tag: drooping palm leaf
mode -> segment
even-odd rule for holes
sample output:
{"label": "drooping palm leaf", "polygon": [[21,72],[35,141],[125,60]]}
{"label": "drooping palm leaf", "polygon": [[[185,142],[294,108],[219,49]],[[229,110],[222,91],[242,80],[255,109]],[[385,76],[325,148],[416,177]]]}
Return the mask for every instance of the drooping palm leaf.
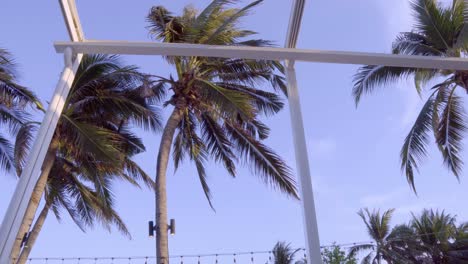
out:
{"label": "drooping palm leaf", "polygon": [[36,131],[39,124],[36,122],[28,122],[21,127],[16,136],[14,148],[14,160],[17,176],[21,175],[24,166],[26,162],[27,154],[31,148],[32,144],[34,138],[33,135]]}
{"label": "drooping palm leaf", "polygon": [[462,148],[462,143],[463,133],[467,130],[466,117],[467,119],[460,97],[455,94],[456,88],[453,88],[446,102],[444,111],[443,111],[438,129],[437,143],[441,146],[444,162],[447,166],[454,174],[458,178],[462,168],[463,162],[462,158],[460,156],[460,152]]}
{"label": "drooping palm leaf", "polygon": [[361,98],[364,94],[369,94],[375,91],[375,88],[394,82],[401,78],[405,78],[416,72],[416,70],[411,68],[392,67],[382,66],[372,66],[370,65],[361,67],[355,75],[354,80],[354,86],[352,92],[356,105],[360,102]]}
{"label": "drooping palm leaf", "polygon": [[429,137],[432,126],[432,122],[434,106],[434,93],[427,100],[420,112],[413,126],[407,136],[401,150],[401,169],[405,172],[407,179],[415,192],[416,188],[414,182],[414,171],[418,169],[418,165],[422,159],[427,156],[427,146],[429,142]]}
{"label": "drooping palm leaf", "polygon": [[276,155],[273,151],[263,144],[252,137],[248,132],[234,124],[225,123],[225,128],[231,139],[235,144],[237,150],[246,162],[250,163],[258,175],[262,177],[266,183],[276,187],[288,194],[292,195],[294,197],[298,197],[296,191],[295,182],[291,176],[289,168],[280,157]]}

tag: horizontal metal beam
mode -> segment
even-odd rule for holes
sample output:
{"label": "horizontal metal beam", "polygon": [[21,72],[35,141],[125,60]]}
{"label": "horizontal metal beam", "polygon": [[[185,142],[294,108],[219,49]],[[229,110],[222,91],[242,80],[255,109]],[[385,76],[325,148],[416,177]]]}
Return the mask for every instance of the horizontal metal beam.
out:
{"label": "horizontal metal beam", "polygon": [[54,45],[57,52],[62,53],[67,47],[71,47],[75,53],[94,54],[118,54],[141,55],[189,56],[197,56],[233,58],[303,61],[323,63],[351,64],[366,65],[379,65],[399,67],[408,67],[434,69],[468,70],[468,59],[460,58],[421,56],[414,56],[374,53],[339,51],[314,50],[304,49],[261,47],[231,46],[199,45],[200,44],[181,44],[146,42],[104,41],[93,41],[87,40],[83,42],[56,42]]}

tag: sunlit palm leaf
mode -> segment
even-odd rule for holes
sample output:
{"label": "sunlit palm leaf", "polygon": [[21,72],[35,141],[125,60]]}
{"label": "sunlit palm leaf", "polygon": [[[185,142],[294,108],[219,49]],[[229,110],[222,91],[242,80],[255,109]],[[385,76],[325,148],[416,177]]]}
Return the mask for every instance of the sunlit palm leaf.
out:
{"label": "sunlit palm leaf", "polygon": [[220,41],[220,43],[215,39],[219,39],[221,33],[226,32],[229,26],[230,28],[231,24],[233,24],[240,18],[247,15],[250,10],[254,7],[258,5],[264,1],[262,0],[258,0],[249,4],[238,11],[228,18],[211,36],[209,36],[207,41],[202,43],[209,44],[226,44],[226,41]]}

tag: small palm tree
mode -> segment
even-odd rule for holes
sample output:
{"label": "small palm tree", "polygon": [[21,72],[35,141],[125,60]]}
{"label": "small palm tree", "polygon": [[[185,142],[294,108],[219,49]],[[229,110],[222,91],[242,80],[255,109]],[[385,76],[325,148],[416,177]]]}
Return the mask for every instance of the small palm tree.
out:
{"label": "small palm tree", "polygon": [[120,166],[114,162],[98,161],[93,161],[94,170],[81,169],[82,164],[87,162],[75,160],[71,156],[67,157],[61,153],[56,156],[53,166],[49,174],[45,191],[45,203],[29,234],[19,257],[18,264],[25,264],[34,244],[51,209],[58,220],[61,220],[61,210],[67,212],[73,220],[84,233],[88,227],[93,227],[96,222],[100,222],[109,231],[112,225],[116,226],[121,233],[129,237],[130,234],[126,226],[114,208],[113,198],[111,185],[113,178],[122,178],[135,186],[140,187],[136,179],[142,179],[149,184],[153,184],[149,176],[137,165],[129,158],[134,155],[141,152],[144,148],[142,143],[137,137],[131,138],[129,136],[127,148],[128,152],[124,162]]}
{"label": "small palm tree", "polygon": [[[269,86],[278,91],[286,92],[283,75],[283,67],[276,61],[195,57],[167,57],[167,61],[176,68],[176,77],[156,77],[159,87],[171,94],[165,104],[171,106],[172,110],[163,131],[157,159],[156,186],[156,221],[157,233],[156,238],[158,263],[168,263],[166,173],[172,147],[175,169],[187,157],[194,162],[203,190],[211,206],[211,194],[207,179],[205,165],[209,158],[223,165],[231,176],[236,177],[236,163],[246,164],[253,168],[253,172],[265,182],[292,196],[297,197],[295,184],[289,168],[280,157],[263,143],[269,133],[269,128],[259,120],[261,116],[275,114],[284,107],[279,94],[261,89]],[[240,9],[226,7],[233,1],[215,0],[200,12],[190,7],[185,8],[181,16],[175,16],[162,6],[152,8],[148,16],[150,34],[159,41],[173,43],[191,43],[213,45],[254,46],[270,46],[271,42],[260,39],[251,39],[255,32],[239,28],[239,19],[248,14],[253,8],[263,1],[256,1]]]}
{"label": "small palm tree", "polygon": [[133,125],[153,130],[159,129],[160,125],[156,109],[150,105],[158,98],[157,90],[151,88],[146,75],[139,73],[137,68],[130,66],[123,66],[116,56],[94,55],[86,55],[83,59],[78,70],[44,162],[41,175],[34,189],[32,198],[28,206],[26,217],[23,222],[14,247],[12,258],[18,259],[22,238],[29,229],[40,201],[45,191],[45,212],[51,209],[58,215],[58,208],[65,208],[75,221],[82,217],[85,223],[92,224],[94,220],[115,223],[126,233],[118,217],[112,210],[110,182],[117,177],[136,185],[139,180],[154,189],[154,182],[129,158],[145,150],[140,139],[129,130]]}
{"label": "small palm tree", "polygon": [[293,249],[290,245],[285,242],[277,242],[274,247],[272,251],[273,256],[274,260],[273,264],[290,264],[294,263],[294,258],[295,254],[301,249]]}
{"label": "small palm tree", "polygon": [[[408,77],[414,77],[417,91],[421,94],[425,93],[422,87],[432,80],[437,80],[438,83],[427,90],[428,97],[406,138],[401,151],[401,165],[412,188],[416,191],[414,183],[414,171],[418,169],[421,161],[426,157],[430,134],[434,135],[436,143],[444,159],[444,163],[458,179],[461,171],[463,162],[460,156],[462,145],[463,135],[468,126],[461,95],[468,91],[468,72],[464,71],[440,70],[379,66],[364,66],[356,72],[353,93],[356,103],[359,103],[363,95],[374,92],[378,86],[386,85]],[[451,7],[446,7],[434,0],[412,0],[411,5],[415,16],[416,24],[413,31],[400,33],[394,42],[392,53],[397,54],[448,57],[466,57],[468,53],[468,3],[464,0],[453,0]]]}
{"label": "small palm tree", "polygon": [[26,111],[26,107],[29,106],[34,105],[41,109],[42,109],[42,105],[34,94],[26,88],[18,84],[17,85],[16,68],[9,52],[0,48],[0,125],[12,134],[3,136],[0,132],[0,169],[10,172],[15,166],[14,153],[14,147],[9,138],[16,135],[21,127],[28,122],[28,118],[29,116]]}
{"label": "small palm tree", "polygon": [[370,252],[362,260],[362,264],[379,263],[377,264],[384,263],[411,263],[407,257],[410,245],[414,244],[412,237],[413,233],[409,226],[401,225],[397,226],[392,229],[390,225],[390,221],[394,211],[394,209],[390,209],[381,214],[379,210],[370,211],[367,208],[359,211],[358,214],[365,223],[367,231],[373,242],[371,243],[357,245],[352,247],[350,251],[350,255],[354,255],[364,251]]}
{"label": "small palm tree", "polygon": [[468,235],[467,222],[459,226],[456,225],[456,217],[446,213],[443,211],[424,210],[421,215],[417,216],[413,214],[412,226],[420,240],[425,253],[426,258],[435,264],[456,263],[468,263],[468,245],[467,241]]}

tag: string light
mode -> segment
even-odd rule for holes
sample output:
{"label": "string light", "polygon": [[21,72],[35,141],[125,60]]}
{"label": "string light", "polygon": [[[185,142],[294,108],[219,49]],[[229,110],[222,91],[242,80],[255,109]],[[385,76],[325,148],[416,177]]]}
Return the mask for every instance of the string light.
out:
{"label": "string light", "polygon": [[[81,260],[86,261],[97,263],[97,261],[102,261],[102,263],[109,263],[114,264],[114,260],[123,260],[127,259],[129,264],[131,264],[133,259],[139,263],[143,263],[143,260],[147,264],[149,259],[156,259],[156,257],[142,256],[135,256],[130,257],[85,257],[51,258],[29,258],[29,264],[40,263],[44,263],[48,264],[49,260],[55,263],[62,261],[63,264],[69,261],[77,261],[74,263],[80,264]],[[201,257],[215,257],[215,264],[219,264],[219,256],[233,256],[233,263],[237,264],[237,256],[244,255],[250,255],[251,260],[251,264],[254,264],[255,255],[263,254],[268,255],[268,260],[266,263],[272,264],[272,250],[268,251],[254,251],[227,253],[205,254],[171,256],[168,258],[180,258],[180,264],[184,264],[184,258],[198,258],[198,263],[201,264]],[[404,247],[409,249],[409,247],[405,240],[407,238],[411,238],[422,246],[426,246],[422,238],[432,235],[438,236],[444,233],[445,231],[440,232],[437,232],[421,234],[415,234],[407,236],[401,236],[392,239],[388,239],[385,243],[398,242],[405,242]],[[371,245],[375,247],[374,241],[363,241],[361,242],[356,242],[325,245],[321,245],[321,249],[338,247],[345,249],[361,245]],[[297,250],[303,250],[304,254],[305,264],[307,264],[307,259],[306,250],[302,247]],[[449,243],[453,243],[457,240],[453,238],[449,238]],[[441,241],[437,239],[436,244],[441,246]],[[392,250],[392,247],[389,243],[389,249]],[[139,259],[142,262],[138,262]],[[109,262],[104,262],[106,260]]]}

